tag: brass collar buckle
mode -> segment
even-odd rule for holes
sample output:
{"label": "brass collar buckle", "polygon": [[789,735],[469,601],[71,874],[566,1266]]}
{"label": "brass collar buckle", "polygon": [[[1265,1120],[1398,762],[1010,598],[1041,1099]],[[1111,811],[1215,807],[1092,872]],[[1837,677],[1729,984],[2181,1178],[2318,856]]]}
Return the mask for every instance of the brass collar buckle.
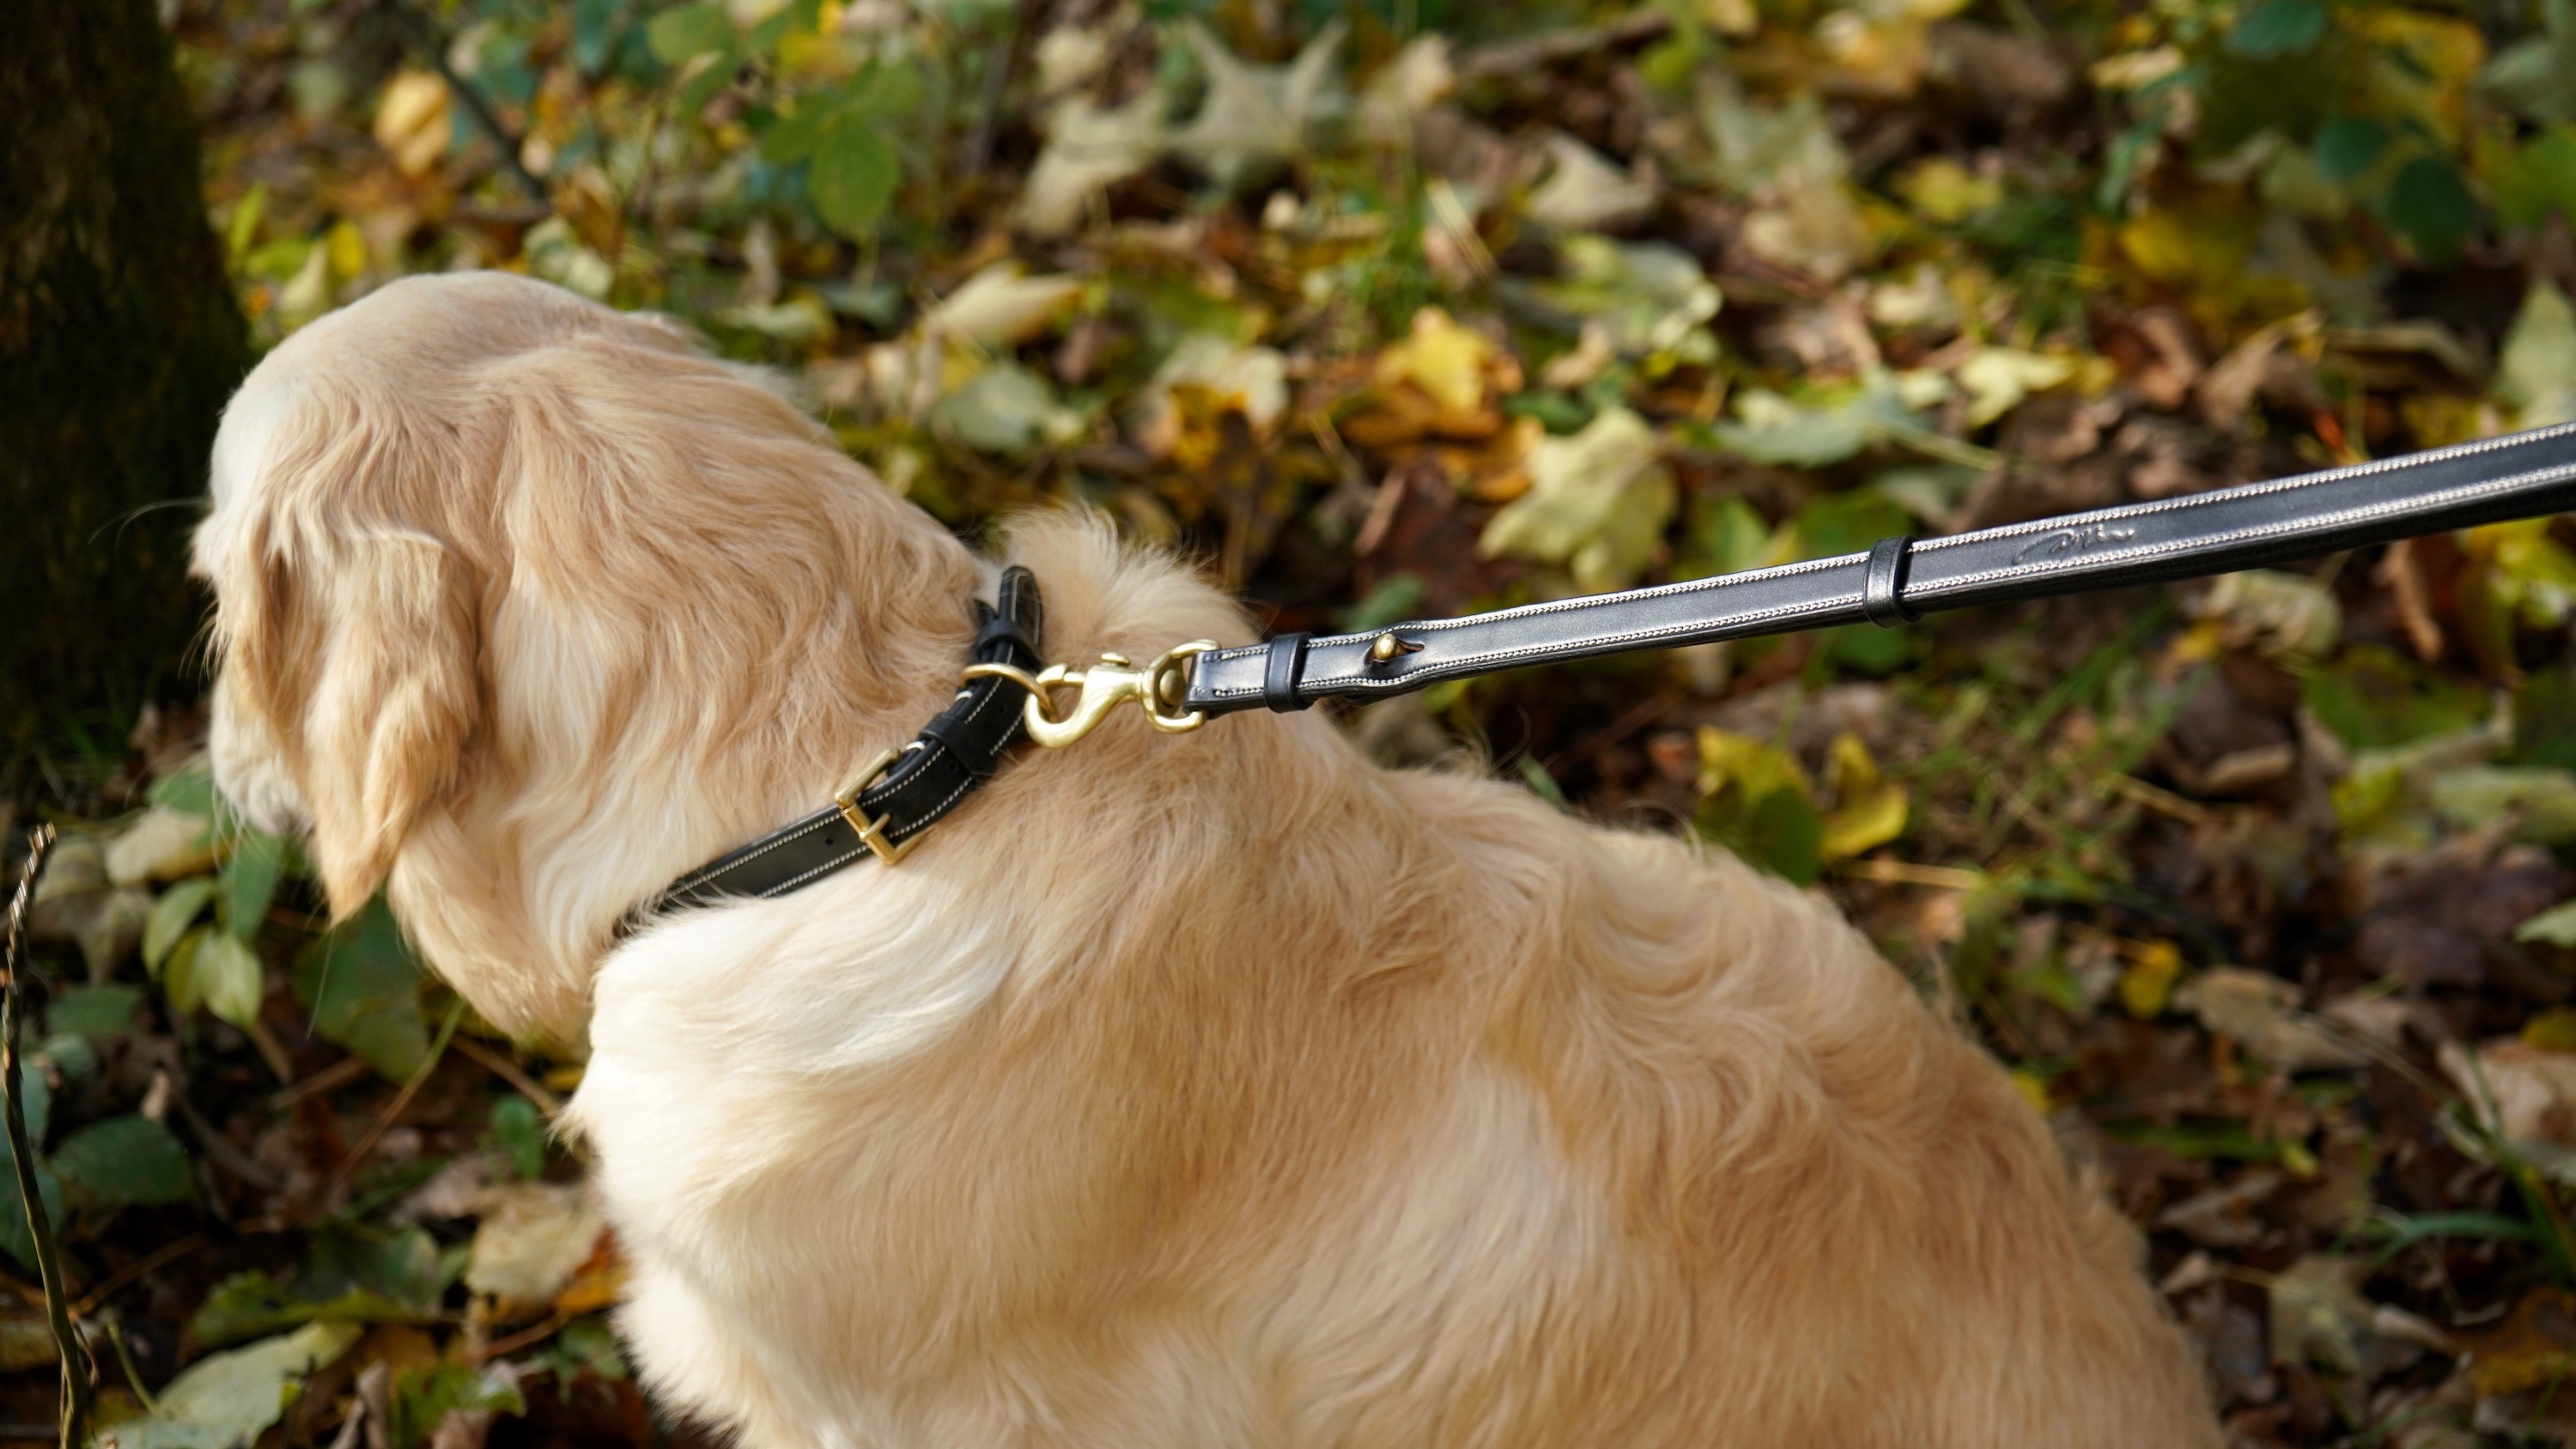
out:
{"label": "brass collar buckle", "polygon": [[884,863],[891,865],[899,861],[915,847],[927,831],[920,831],[901,842],[891,841],[886,832],[887,816],[871,819],[858,807],[861,793],[885,775],[892,765],[906,754],[924,747],[916,740],[896,749],[887,750],[866,767],[852,783],[835,796],[835,804],[863,843]]}

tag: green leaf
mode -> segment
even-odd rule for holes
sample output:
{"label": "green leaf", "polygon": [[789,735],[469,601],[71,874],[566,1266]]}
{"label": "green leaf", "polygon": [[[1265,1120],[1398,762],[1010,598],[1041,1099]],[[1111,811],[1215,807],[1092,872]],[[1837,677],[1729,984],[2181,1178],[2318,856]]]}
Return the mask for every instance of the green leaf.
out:
{"label": "green leaf", "polygon": [[142,989],[128,984],[110,983],[70,987],[59,992],[46,1007],[47,1029],[56,1034],[72,1034],[94,1041],[130,1030],[143,996]]}
{"label": "green leaf", "polygon": [[899,181],[898,161],[890,145],[874,128],[854,118],[828,126],[810,163],[806,181],[807,197],[820,221],[845,237],[861,240],[872,231],[890,203]]}
{"label": "green leaf", "polygon": [[2388,219],[2430,258],[2446,260],[2455,255],[2462,242],[2475,230],[2481,213],[2456,166],[2442,157],[2420,156],[2404,165],[2391,185],[2387,200]]}
{"label": "green leaf", "polygon": [[220,871],[226,905],[226,921],[231,934],[245,942],[252,940],[265,918],[286,864],[286,843],[279,838],[260,831],[245,829],[239,834]]}
{"label": "green leaf", "polygon": [[427,1055],[430,1034],[419,1003],[424,977],[394,918],[380,897],[307,948],[296,961],[293,990],[311,1016],[315,1032],[362,1058],[390,1081],[406,1081]]}
{"label": "green leaf", "polygon": [[2514,764],[2576,770],[2576,668],[2563,668],[2531,674],[2513,700],[2514,736],[2511,759]]}
{"label": "green leaf", "polygon": [[763,162],[773,166],[786,166],[805,159],[814,152],[826,127],[839,113],[836,105],[822,93],[801,97],[792,109],[771,125],[761,138],[758,154]]}
{"label": "green leaf", "polygon": [[2576,948],[2576,899],[2543,911],[2520,922],[2514,933],[2514,940],[2522,942],[2539,942],[2567,948]]}
{"label": "green leaf", "polygon": [[396,1381],[392,1407],[392,1440],[397,1449],[412,1449],[428,1440],[450,1412],[479,1410],[505,1414],[523,1414],[527,1408],[523,1397],[512,1378],[479,1365],[447,1363],[404,1371]]}
{"label": "green leaf", "polygon": [[144,926],[141,945],[142,958],[148,970],[157,978],[164,963],[215,893],[218,881],[213,876],[198,876],[180,881],[164,892],[154,904]]}
{"label": "green leaf", "polygon": [[1803,509],[1789,521],[1788,560],[1792,562],[1867,551],[1878,539],[1912,532],[1912,518],[1902,505],[1880,493],[1859,490],[1829,496]]}
{"label": "green leaf", "polygon": [[2560,121],[2502,156],[2485,175],[2500,223],[2517,231],[2535,229],[2559,213],[2576,217],[2576,126]]}
{"label": "green leaf", "polygon": [[1802,768],[1786,751],[1747,737],[1703,726],[1698,737],[1702,789],[1709,793],[1694,816],[1694,827],[1703,838],[1730,849],[1747,861],[1803,885],[1812,883],[1821,869],[1823,822]]}
{"label": "green leaf", "polygon": [[161,976],[163,988],[174,1017],[183,1020],[193,1015],[203,1003],[203,990],[196,971],[197,961],[207,943],[219,935],[212,927],[200,927],[185,935],[166,961]]}
{"label": "green leaf", "polygon": [[2328,122],[2318,133],[2313,149],[2317,172],[2327,180],[2338,183],[2350,181],[2364,172],[2384,154],[2389,141],[2388,129],[2372,119],[2346,117]]}
{"label": "green leaf", "polygon": [[52,1155],[51,1165],[66,1184],[99,1202],[114,1205],[168,1204],[192,1201],[197,1194],[186,1151],[165,1125],[138,1114],[100,1121],[71,1133]]}
{"label": "green leaf", "polygon": [[[51,1084],[43,1071],[24,1070],[21,1079],[22,1110],[30,1139],[40,1159],[50,1123]],[[10,1157],[4,1137],[0,1137],[0,1158]],[[14,1185],[0,1185],[0,1194],[15,1196]]]}
{"label": "green leaf", "polygon": [[201,761],[182,770],[157,779],[146,793],[151,804],[213,819],[219,809],[210,767]]}
{"label": "green leaf", "polygon": [[809,30],[813,28],[820,0],[797,0],[794,4],[782,6],[755,25],[744,39],[744,52],[756,56],[766,56],[774,52],[790,28],[800,25]]}
{"label": "green leaf", "polygon": [[908,114],[919,108],[923,99],[923,88],[918,70],[913,67],[872,64],[851,81],[840,103],[851,116],[882,117]]}
{"label": "green leaf", "polygon": [[2358,644],[2345,649],[2332,666],[2310,676],[2303,689],[2303,702],[2334,732],[2354,748],[2385,748],[2472,726],[2487,714],[2487,701],[2478,691],[2422,669],[2383,646]]}
{"label": "green leaf", "polygon": [[210,933],[195,955],[192,986],[208,1011],[220,1019],[237,1026],[248,1026],[257,1018],[265,990],[265,971],[259,958],[245,942],[230,933]]}
{"label": "green leaf", "polygon": [[[0,1249],[32,1276],[37,1270],[35,1248],[24,1205],[13,1171],[7,1181],[0,1181]],[[39,1195],[51,1223],[59,1226],[65,1213],[64,1195],[59,1179],[47,1168],[39,1164],[35,1170]],[[29,1073],[27,1081],[41,1081],[40,1074]]]}
{"label": "green leaf", "polygon": [[364,1230],[325,1229],[293,1276],[281,1279],[257,1270],[237,1274],[219,1284],[192,1316],[189,1328],[201,1344],[216,1348],[319,1320],[370,1323],[426,1323],[441,1317],[443,1294],[462,1267],[462,1252],[444,1254],[426,1230],[413,1225],[382,1239],[363,1235]]}
{"label": "green leaf", "polygon": [[1747,500],[1732,494],[1713,496],[1693,493],[1672,573],[1675,581],[1721,575],[1759,567],[1770,550],[1773,536],[1768,524]]}
{"label": "green leaf", "polygon": [[2226,41],[2226,49],[2234,54],[2255,59],[2303,54],[2313,49],[2325,35],[2328,18],[2326,7],[2320,0],[2263,0],[2246,12]]}
{"label": "green leaf", "polygon": [[1409,571],[1397,571],[1379,580],[1365,596],[1341,612],[1335,620],[1341,632],[1364,633],[1379,630],[1403,620],[1418,608],[1425,592],[1425,582],[1420,575]]}
{"label": "green leaf", "polygon": [[647,27],[647,39],[654,56],[667,65],[680,66],[696,56],[716,50],[730,43],[733,29],[725,6],[718,0],[701,0],[666,10],[654,18]]}
{"label": "green leaf", "polygon": [[508,1161],[520,1179],[533,1181],[543,1174],[546,1159],[547,1135],[544,1120],[533,1104],[524,1097],[514,1094],[497,1099],[490,1114],[490,1131],[485,1143]]}

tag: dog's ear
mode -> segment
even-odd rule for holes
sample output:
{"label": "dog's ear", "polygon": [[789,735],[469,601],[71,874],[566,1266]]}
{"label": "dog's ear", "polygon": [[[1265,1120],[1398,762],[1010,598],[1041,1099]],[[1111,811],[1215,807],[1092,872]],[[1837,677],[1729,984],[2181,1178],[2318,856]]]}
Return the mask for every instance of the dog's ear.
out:
{"label": "dog's ear", "polygon": [[482,712],[478,667],[479,613],[471,568],[438,539],[419,533],[380,527],[290,550],[262,550],[245,617],[228,622],[228,662],[255,704],[276,726],[311,821],[313,854],[334,918],[344,918],[361,908],[390,871],[403,842],[426,813],[461,785]]}

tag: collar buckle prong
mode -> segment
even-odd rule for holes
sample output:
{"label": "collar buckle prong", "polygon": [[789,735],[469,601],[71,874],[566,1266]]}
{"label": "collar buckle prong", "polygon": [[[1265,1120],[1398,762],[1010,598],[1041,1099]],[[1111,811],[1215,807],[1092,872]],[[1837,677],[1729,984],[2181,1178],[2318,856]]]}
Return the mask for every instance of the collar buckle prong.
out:
{"label": "collar buckle prong", "polygon": [[898,862],[917,845],[926,831],[918,832],[900,842],[892,841],[885,832],[890,815],[870,819],[859,806],[859,797],[868,787],[884,776],[892,765],[906,754],[921,749],[922,745],[917,740],[900,748],[887,750],[862,771],[852,783],[835,796],[835,804],[861,840],[881,861],[890,866]]}

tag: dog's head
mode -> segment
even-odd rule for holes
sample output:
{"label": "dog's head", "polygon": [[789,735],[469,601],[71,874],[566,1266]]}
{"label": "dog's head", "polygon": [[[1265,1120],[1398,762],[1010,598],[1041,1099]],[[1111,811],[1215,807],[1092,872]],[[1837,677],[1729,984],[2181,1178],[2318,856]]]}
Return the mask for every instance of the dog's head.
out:
{"label": "dog's head", "polygon": [[864,754],[885,713],[908,707],[952,671],[974,566],[960,545],[865,474],[755,375],[693,354],[676,330],[519,277],[485,273],[402,281],[304,329],[264,360],[229,406],[214,451],[211,512],[195,536],[195,567],[217,594],[213,759],[220,789],[255,823],[305,833],[335,917],[355,911],[382,885],[429,958],[493,1021],[510,1029],[577,1038],[590,968],[621,913],[674,874],[782,819]]}

